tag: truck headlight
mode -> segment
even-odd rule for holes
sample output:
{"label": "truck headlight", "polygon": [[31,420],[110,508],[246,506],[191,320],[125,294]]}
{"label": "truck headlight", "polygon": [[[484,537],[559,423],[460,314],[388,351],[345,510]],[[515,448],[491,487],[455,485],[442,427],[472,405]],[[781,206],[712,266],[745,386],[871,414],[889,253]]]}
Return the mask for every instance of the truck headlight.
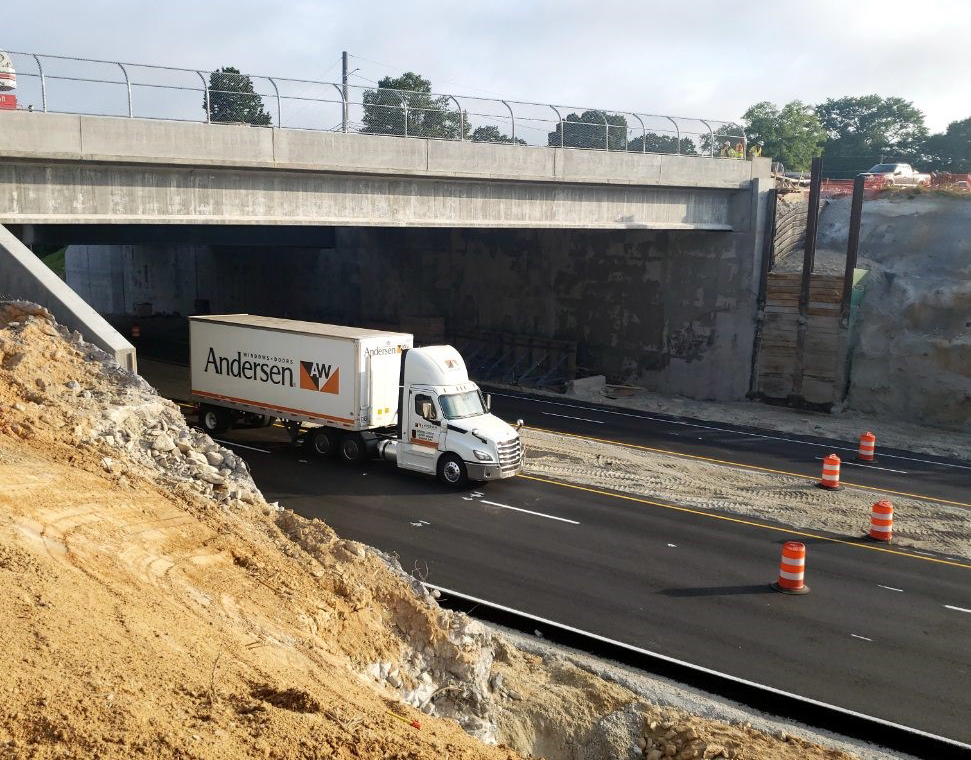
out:
{"label": "truck headlight", "polygon": [[494,461],[493,456],[489,453],[484,451],[478,450],[473,450],[474,457],[480,461],[485,462],[489,462]]}

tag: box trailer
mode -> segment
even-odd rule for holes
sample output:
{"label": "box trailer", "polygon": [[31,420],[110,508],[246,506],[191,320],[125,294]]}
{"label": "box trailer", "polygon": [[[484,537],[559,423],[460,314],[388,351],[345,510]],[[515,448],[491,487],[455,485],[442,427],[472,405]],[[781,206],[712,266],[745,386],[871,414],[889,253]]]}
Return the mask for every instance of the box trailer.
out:
{"label": "box trailer", "polygon": [[374,456],[394,462],[399,468],[437,475],[443,482],[455,486],[511,477],[522,470],[522,447],[518,430],[489,413],[489,401],[469,378],[462,356],[451,346],[413,347],[413,335],[407,334],[241,314],[190,317],[191,372],[192,396],[199,404],[199,423],[209,434],[219,434],[239,424],[268,425],[278,418],[284,421],[295,441],[300,437],[311,450],[323,458],[337,456],[348,462],[360,462]]}

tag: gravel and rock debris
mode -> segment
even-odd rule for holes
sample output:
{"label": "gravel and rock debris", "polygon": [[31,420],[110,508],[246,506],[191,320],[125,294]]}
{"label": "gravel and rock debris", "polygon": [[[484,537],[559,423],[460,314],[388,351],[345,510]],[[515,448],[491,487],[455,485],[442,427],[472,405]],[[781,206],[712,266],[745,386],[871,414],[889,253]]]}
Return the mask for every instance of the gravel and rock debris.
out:
{"label": "gravel and rock debris", "polygon": [[667,707],[572,663],[522,652],[502,636],[461,614],[445,610],[392,557],[339,536],[320,520],[307,520],[264,500],[241,458],[185,424],[178,408],[98,349],[57,325],[43,308],[20,302],[0,302],[0,638],[0,756],[14,758],[233,757],[407,759],[544,757],[548,760],[637,757],[834,758],[853,757],[832,747],[756,734]]}

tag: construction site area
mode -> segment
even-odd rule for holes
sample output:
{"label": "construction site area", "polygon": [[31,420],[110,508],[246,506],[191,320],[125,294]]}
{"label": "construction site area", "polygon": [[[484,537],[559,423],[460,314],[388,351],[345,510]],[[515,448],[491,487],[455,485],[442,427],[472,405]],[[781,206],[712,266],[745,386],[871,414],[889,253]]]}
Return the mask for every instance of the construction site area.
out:
{"label": "construction site area", "polygon": [[[971,756],[971,244],[971,198],[964,175],[915,172],[908,188],[867,172],[832,180],[817,152],[806,175],[783,172],[735,122],[667,117],[673,138],[603,111],[603,122],[557,118],[530,144],[527,103],[506,100],[511,134],[487,132],[454,96],[403,101],[403,134],[360,130],[390,87],[348,94],[347,53],[338,100],[291,99],[333,106],[339,128],[282,127],[288,81],[272,77],[277,119],[217,122],[212,104],[222,93],[198,71],[122,63],[128,116],[48,107],[49,61],[107,62],[34,54],[43,109],[0,107],[0,638],[0,758],[217,758],[457,760],[943,760]],[[205,119],[137,114],[139,86],[185,91],[204,103]],[[134,70],[197,74],[203,89],[139,81]],[[410,135],[409,109],[430,112],[455,134]],[[569,146],[570,135],[593,124],[603,144]],[[13,63],[0,53],[0,91],[12,92]],[[79,68],[62,80],[115,85]]]}

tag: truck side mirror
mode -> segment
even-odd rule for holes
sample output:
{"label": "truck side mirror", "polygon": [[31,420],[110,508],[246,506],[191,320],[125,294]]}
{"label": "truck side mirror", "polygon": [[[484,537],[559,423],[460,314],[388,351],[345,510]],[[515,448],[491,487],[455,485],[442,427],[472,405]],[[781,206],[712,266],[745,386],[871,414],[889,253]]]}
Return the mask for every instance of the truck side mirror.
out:
{"label": "truck side mirror", "polygon": [[487,411],[491,411],[491,401],[492,399],[491,394],[486,394],[485,399],[485,403],[486,409]]}
{"label": "truck side mirror", "polygon": [[422,401],[420,405],[420,416],[425,419],[430,421],[434,419],[434,410],[433,405],[431,401]]}

